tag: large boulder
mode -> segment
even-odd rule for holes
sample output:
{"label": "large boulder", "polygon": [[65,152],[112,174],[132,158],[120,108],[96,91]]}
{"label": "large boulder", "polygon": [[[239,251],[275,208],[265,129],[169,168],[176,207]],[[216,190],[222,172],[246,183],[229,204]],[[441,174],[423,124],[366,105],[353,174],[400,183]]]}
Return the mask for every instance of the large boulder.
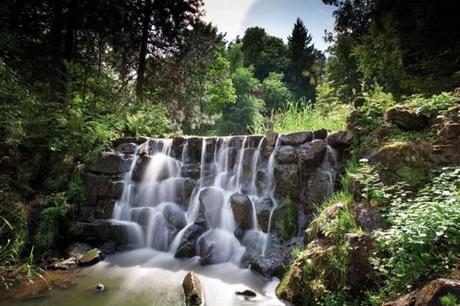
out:
{"label": "large boulder", "polygon": [[287,145],[283,145],[278,148],[275,154],[277,163],[285,164],[296,163],[297,161],[297,153],[296,149],[292,146]]}
{"label": "large boulder", "polygon": [[185,297],[185,302],[186,306],[199,306],[204,304],[203,291],[201,283],[197,275],[193,272],[189,272],[184,278],[182,285]]}
{"label": "large boulder", "polygon": [[313,139],[313,133],[311,132],[297,132],[293,133],[280,135],[280,144],[283,145],[294,145],[294,146],[302,144]]}
{"label": "large boulder", "polygon": [[352,209],[352,214],[357,223],[357,225],[361,227],[364,231],[371,232],[378,229],[382,229],[385,225],[385,221],[383,217],[377,208],[370,205],[366,203],[357,203]]}
{"label": "large boulder", "polygon": [[386,113],[386,117],[387,121],[397,126],[402,129],[407,130],[419,130],[423,129],[427,127],[429,118],[424,115],[420,112],[410,108],[402,106],[395,106],[389,109],[388,109]]}
{"label": "large boulder", "polygon": [[460,299],[460,281],[452,279],[444,278],[440,278],[430,282],[423,288],[412,292],[402,297],[397,300],[383,304],[383,306],[440,306],[445,305],[441,302],[441,298],[446,296],[449,294],[455,297],[458,302]]}
{"label": "large boulder", "polygon": [[111,152],[102,152],[95,161],[88,166],[87,171],[97,173],[111,175],[124,173],[129,171],[132,161],[132,156],[128,156],[115,153]]}
{"label": "large boulder", "polygon": [[82,222],[72,222],[67,232],[66,236],[69,241],[80,241],[92,244],[92,243],[99,244],[106,242],[110,240],[114,241],[119,245],[128,243],[126,235],[126,229],[123,225],[119,224],[113,224],[108,221],[99,220],[92,223]]}
{"label": "large boulder", "polygon": [[281,198],[289,198],[293,200],[298,200],[300,195],[300,179],[299,166],[296,164],[276,164],[275,167],[274,172],[276,184],[275,191],[276,195]]}
{"label": "large boulder", "polygon": [[272,199],[268,197],[264,197],[256,202],[256,206],[257,220],[260,227],[264,232],[268,232],[269,222],[270,218],[270,214],[274,204]]}
{"label": "large boulder", "polygon": [[297,229],[297,218],[298,214],[297,212],[297,208],[294,202],[289,199],[283,199],[278,207],[274,208],[272,219],[272,226],[271,231],[277,235],[280,240],[286,240],[296,235]]}
{"label": "large boulder", "polygon": [[230,198],[230,202],[236,224],[244,230],[251,229],[253,224],[253,208],[251,200],[248,195],[240,193],[234,193]]}
{"label": "large boulder", "polygon": [[327,130],[323,128],[324,129],[318,129],[320,130],[313,131],[313,138],[316,139],[326,139],[327,135],[328,135],[328,131]]}
{"label": "large boulder", "polygon": [[375,242],[373,238],[370,234],[363,234],[349,233],[344,235],[349,247],[347,278],[347,283],[352,291],[352,292],[357,293],[366,286],[362,284],[370,284],[374,278],[375,280],[374,270],[369,260],[375,250]]}
{"label": "large boulder", "polygon": [[200,207],[200,214],[205,217],[210,227],[215,228],[220,224],[222,207],[223,207],[224,197],[221,189],[213,187],[208,187],[201,190],[199,197]]}
{"label": "large boulder", "polygon": [[350,130],[346,131],[344,131],[336,132],[328,134],[326,141],[327,141],[327,144],[335,148],[341,148],[339,147],[349,146],[352,144],[353,136],[353,132]]}
{"label": "large boulder", "polygon": [[311,142],[303,145],[302,145],[299,152],[299,159],[304,166],[310,168],[316,168],[321,165],[327,151],[327,145],[325,141],[320,139],[316,139]]}
{"label": "large boulder", "polygon": [[124,182],[120,180],[114,180],[105,175],[101,175],[92,173],[86,173],[84,178],[86,201],[87,206],[96,206],[101,199],[115,200],[120,198],[122,194],[124,187]]}
{"label": "large boulder", "polygon": [[175,253],[175,257],[180,258],[189,258],[193,257],[197,255],[196,250],[196,241],[206,230],[205,225],[201,223],[194,223],[187,227],[184,232],[179,245]]}
{"label": "large boulder", "polygon": [[335,179],[335,172],[331,169],[317,168],[314,172],[309,174],[308,178],[304,181],[301,192],[302,198],[306,203],[311,204],[320,204],[329,197],[331,196],[334,191]]}

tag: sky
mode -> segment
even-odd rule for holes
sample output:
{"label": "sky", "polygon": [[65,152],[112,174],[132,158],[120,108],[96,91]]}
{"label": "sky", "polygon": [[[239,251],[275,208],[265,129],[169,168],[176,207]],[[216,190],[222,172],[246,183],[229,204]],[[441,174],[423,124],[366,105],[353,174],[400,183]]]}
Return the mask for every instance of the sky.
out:
{"label": "sky", "polygon": [[220,32],[227,33],[226,38],[229,41],[234,39],[238,35],[243,36],[245,29],[252,26],[259,26],[264,28],[269,35],[276,36],[282,38],[286,41],[292,30],[293,24],[298,16],[302,19],[312,36],[315,47],[321,50],[325,50],[328,45],[323,41],[324,30],[332,31],[334,23],[332,15],[333,7],[326,5],[320,0],[204,0],[206,13],[205,20],[212,23],[217,26]]}

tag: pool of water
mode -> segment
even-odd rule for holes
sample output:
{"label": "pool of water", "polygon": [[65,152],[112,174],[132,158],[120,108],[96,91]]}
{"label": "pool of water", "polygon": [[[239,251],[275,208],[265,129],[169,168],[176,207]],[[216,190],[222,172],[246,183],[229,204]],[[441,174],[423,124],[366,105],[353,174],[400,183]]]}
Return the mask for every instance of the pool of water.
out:
{"label": "pool of water", "polygon": [[[109,257],[105,260],[93,266],[80,270],[77,275],[77,285],[68,289],[52,289],[39,297],[23,301],[6,300],[0,301],[0,306],[28,305],[33,306],[100,306],[106,305],[115,306],[129,305],[142,306],[166,306],[185,305],[182,284],[183,279],[187,272],[194,271],[200,279],[203,287],[206,305],[212,306],[255,305],[287,305],[277,299],[274,293],[278,280],[266,280],[248,269],[242,269],[231,263],[208,266],[201,266],[197,259],[183,260],[176,260],[171,253],[163,253],[150,249],[142,249],[117,254]],[[234,293],[241,290],[250,289],[257,293],[257,297],[247,301]],[[98,292],[95,288],[98,283],[102,283],[106,289],[102,292]]]}

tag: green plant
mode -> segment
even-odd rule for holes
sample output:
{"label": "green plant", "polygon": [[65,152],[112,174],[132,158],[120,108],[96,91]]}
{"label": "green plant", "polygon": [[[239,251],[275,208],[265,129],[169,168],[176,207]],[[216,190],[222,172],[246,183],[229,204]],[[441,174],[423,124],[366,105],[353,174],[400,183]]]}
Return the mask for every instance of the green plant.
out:
{"label": "green plant", "polygon": [[457,299],[455,295],[451,293],[448,293],[447,295],[440,297],[440,301],[443,306],[458,306],[457,301]]}
{"label": "green plant", "polygon": [[391,296],[409,290],[418,280],[425,280],[437,275],[441,275],[454,266],[459,259],[460,245],[460,168],[444,168],[439,170],[431,182],[417,192],[412,192],[399,188],[387,188],[384,192],[390,203],[384,215],[391,227],[389,229],[376,232],[376,237],[380,253],[387,254],[382,257],[377,256],[372,260],[375,266],[385,280],[385,289]]}

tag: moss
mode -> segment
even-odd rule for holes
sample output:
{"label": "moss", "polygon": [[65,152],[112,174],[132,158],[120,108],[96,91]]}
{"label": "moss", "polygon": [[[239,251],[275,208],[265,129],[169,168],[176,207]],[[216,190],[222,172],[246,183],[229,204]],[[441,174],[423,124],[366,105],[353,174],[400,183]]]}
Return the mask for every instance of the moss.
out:
{"label": "moss", "polygon": [[297,230],[297,217],[298,217],[296,204],[291,200],[286,198],[281,201],[281,205],[275,210],[273,218],[274,222],[273,226],[275,231],[281,240],[288,239],[296,234]]}
{"label": "moss", "polygon": [[415,186],[420,184],[428,180],[430,176],[430,171],[426,169],[415,168],[407,167],[409,166],[405,166],[395,172],[399,175],[399,176],[412,186]]}

